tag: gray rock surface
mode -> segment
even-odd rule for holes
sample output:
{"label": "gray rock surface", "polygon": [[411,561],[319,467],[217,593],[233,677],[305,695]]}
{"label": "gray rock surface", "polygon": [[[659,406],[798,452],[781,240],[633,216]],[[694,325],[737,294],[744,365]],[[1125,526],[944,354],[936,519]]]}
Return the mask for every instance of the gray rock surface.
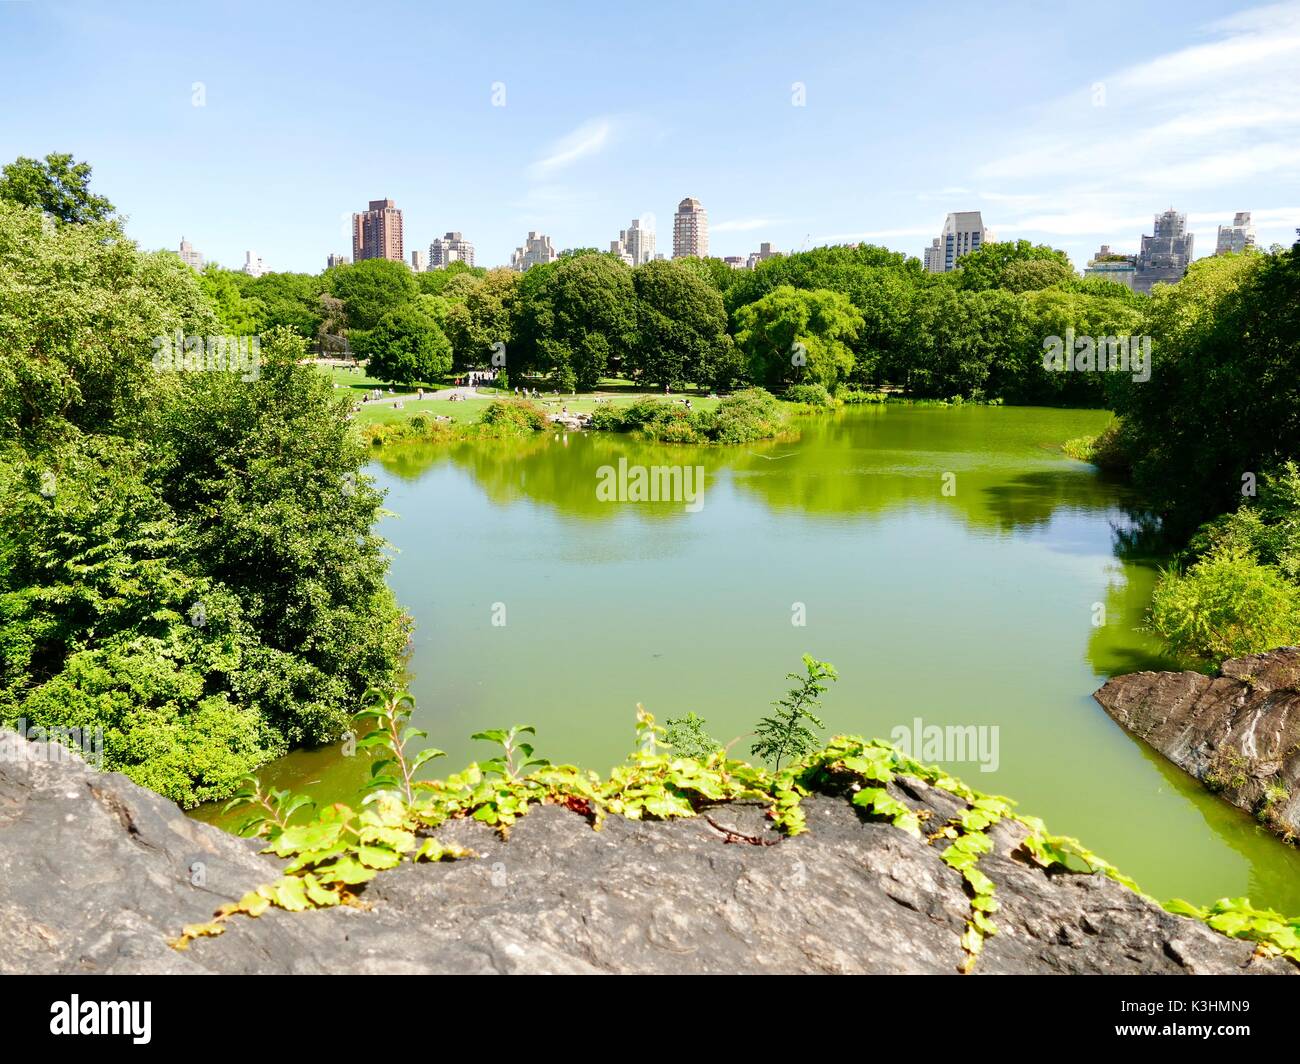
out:
{"label": "gray rock surface", "polygon": [[1292,647],[1226,661],[1214,677],[1194,672],[1140,672],[1112,678],[1093,696],[1113,719],[1229,802],[1260,817],[1261,821],[1285,837],[1300,835],[1300,648]]}
{"label": "gray rock surface", "polygon": [[[21,759],[0,760],[0,972],[103,973],[394,973],[789,972],[952,973],[964,958],[958,943],[969,910],[961,878],[939,860],[938,849],[885,824],[865,822],[845,797],[817,796],[806,801],[810,834],[779,841],[755,805],[719,806],[703,817],[669,823],[637,823],[612,816],[598,833],[581,816],[555,805],[536,809],[516,825],[507,842],[474,821],[454,824],[440,834],[477,849],[480,859],[400,868],[383,874],[364,890],[368,907],[232,919],[229,931],[178,953],[164,943],[187,923],[207,920],[216,906],[278,876],[278,862],[257,852],[257,845],[188,818],[175,805],[115,774],[102,774],[77,762],[27,760],[47,749],[20,741]],[[1292,973],[1290,962],[1252,960],[1252,945],[1224,938],[1195,921],[1171,915],[1103,877],[1044,873],[1018,856],[1018,828],[1004,824],[995,831],[996,848],[980,865],[996,881],[1001,933],[988,940],[977,973]],[[960,806],[951,795],[927,786],[891,787],[895,795],[944,819]],[[729,842],[722,828],[776,843]]]}

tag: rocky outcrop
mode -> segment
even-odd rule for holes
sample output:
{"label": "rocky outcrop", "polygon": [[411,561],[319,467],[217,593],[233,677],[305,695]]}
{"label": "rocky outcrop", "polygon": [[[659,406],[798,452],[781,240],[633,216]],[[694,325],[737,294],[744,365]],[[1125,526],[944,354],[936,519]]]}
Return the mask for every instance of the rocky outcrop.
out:
{"label": "rocky outcrop", "polygon": [[[439,833],[476,849],[481,858],[433,865],[404,865],[375,879],[364,891],[365,907],[290,914],[272,909],[258,919],[235,917],[226,933],[176,952],[164,942],[187,923],[206,920],[216,906],[276,877],[279,866],[254,844],[185,817],[173,804],[117,775],[39,759],[44,749],[22,741],[23,758],[0,761],[0,972],[323,973],[798,972],[953,973],[964,958],[958,941],[970,909],[961,878],[925,842],[883,823],[866,822],[843,796],[807,799],[809,834],[783,840],[768,829],[759,807],[723,805],[698,818],[662,823],[609,818],[602,832],[593,831],[584,817],[559,806],[535,808],[503,841],[480,823],[460,822]],[[976,973],[1291,973],[1290,961],[1252,959],[1252,944],[1222,937],[1196,921],[1173,915],[1101,875],[1047,874],[1019,853],[1020,828],[1006,821],[992,831],[995,847],[979,864],[997,883],[999,934],[987,940]],[[961,806],[951,794],[922,785],[891,786],[896,797],[945,819]]]}
{"label": "rocky outcrop", "polygon": [[573,431],[579,431],[589,428],[592,423],[592,415],[585,413],[569,412],[547,414],[547,421],[557,427]]}
{"label": "rocky outcrop", "polygon": [[1093,696],[1113,719],[1229,802],[1253,814],[1285,838],[1300,835],[1300,648],[1292,647],[1226,661],[1214,677],[1194,672],[1138,672],[1109,680]]}

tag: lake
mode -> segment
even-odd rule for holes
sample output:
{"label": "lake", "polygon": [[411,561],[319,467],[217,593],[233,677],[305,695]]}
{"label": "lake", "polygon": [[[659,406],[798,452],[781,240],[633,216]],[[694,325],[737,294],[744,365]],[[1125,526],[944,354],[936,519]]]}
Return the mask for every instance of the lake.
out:
{"label": "lake", "polygon": [[[826,734],[924,735],[924,727],[976,726],[986,745],[944,765],[979,790],[1010,796],[1055,832],[1076,836],[1160,899],[1180,896],[1201,904],[1226,894],[1300,913],[1300,856],[1122,731],[1089,697],[1108,675],[1169,666],[1141,625],[1159,563],[1116,548],[1122,534],[1134,528],[1137,503],[1128,489],[1059,451],[1065,439],[1097,432],[1110,417],[1103,411],[888,405],[798,419],[798,438],[735,448],[659,446],[612,434],[547,433],[525,440],[392,449],[370,466],[392,512],[380,528],[394,548],[390,583],[415,622],[410,668],[417,723],[449,757],[433,764],[440,775],[491,753],[468,735],[483,728],[535,724],[539,754],[604,772],[631,750],[637,702],[663,720],[693,711],[706,720],[708,731],[747,759],[752,725],[786,689],[805,652],[834,664],[841,675],[823,699]],[[704,479],[699,503],[603,501],[596,496],[601,467],[615,468],[702,466]],[[263,771],[266,782],[351,801],[365,766],[332,748],[294,753]]]}

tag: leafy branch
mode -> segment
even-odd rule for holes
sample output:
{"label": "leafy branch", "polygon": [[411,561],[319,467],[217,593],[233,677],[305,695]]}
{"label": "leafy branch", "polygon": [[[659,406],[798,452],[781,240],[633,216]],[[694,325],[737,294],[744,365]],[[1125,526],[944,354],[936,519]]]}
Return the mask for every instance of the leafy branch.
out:
{"label": "leafy branch", "polygon": [[820,697],[828,688],[825,680],[834,681],[838,679],[837,671],[828,663],[819,661],[805,653],[802,658],[807,674],[789,673],[786,677],[797,682],[786,697],[772,703],[777,709],[776,713],[760,720],[755,728],[758,738],[750,750],[755,756],[773,762],[774,770],[779,771],[782,760],[799,758],[816,750],[819,744],[818,738],[806,723],[824,729],[824,722],[812,711],[820,705]]}

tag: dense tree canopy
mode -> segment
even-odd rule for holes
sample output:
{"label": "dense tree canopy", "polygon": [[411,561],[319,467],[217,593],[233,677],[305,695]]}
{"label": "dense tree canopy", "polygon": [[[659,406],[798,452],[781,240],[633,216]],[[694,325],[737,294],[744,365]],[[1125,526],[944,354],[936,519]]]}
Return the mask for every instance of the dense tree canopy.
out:
{"label": "dense tree canopy", "polygon": [[[306,343],[295,330],[271,327],[236,369],[227,358],[223,326],[201,278],[170,253],[142,253],[110,222],[45,225],[40,211],[0,201],[0,723],[103,730],[106,764],[186,805],[228,794],[242,775],[294,745],[336,738],[366,687],[393,679],[405,639],[404,624],[383,578],[386,562],[372,530],[381,498],[360,472],[364,456],[326,377],[300,364]],[[168,343],[193,355],[180,371],[157,359]]]}
{"label": "dense tree canopy", "polygon": [[104,221],[114,214],[114,208],[107,198],[90,192],[89,185],[92,168],[85,162],[74,163],[72,154],[49,153],[43,161],[22,157],[0,169],[0,199],[26,207],[32,207],[66,222],[75,224]]}
{"label": "dense tree canopy", "polygon": [[829,290],[799,290],[785,284],[755,302],[742,307],[736,313],[736,343],[746,355],[751,378],[770,388],[782,388],[797,382],[817,383],[832,388],[848,377],[854,366],[854,353],[849,345],[863,325],[863,318],[846,296]]}
{"label": "dense tree canopy", "polygon": [[1124,421],[1124,448],[1132,457],[1134,477],[1146,496],[1183,530],[1238,503],[1251,481],[1282,461],[1300,455],[1300,251],[1299,245],[1283,253],[1218,256],[1197,261],[1177,286],[1158,286],[1150,303],[1147,327],[1154,337],[1151,385],[1132,384],[1116,395],[1116,407]]}
{"label": "dense tree canopy", "polygon": [[654,261],[637,268],[632,275],[636,297],[636,340],[627,362],[633,375],[648,385],[674,387],[690,381],[711,384],[718,378],[735,375],[735,363],[724,304],[720,292],[707,281],[698,268],[681,261]]}
{"label": "dense tree canopy", "polygon": [[414,301],[420,290],[412,271],[403,263],[386,259],[369,259],[356,263],[339,266],[327,271],[327,281],[330,292],[345,303],[349,328],[363,330],[374,328],[384,316],[404,304]]}
{"label": "dense tree canopy", "polygon": [[1022,291],[1064,283],[1075,277],[1066,253],[1043,245],[1033,245],[1023,239],[1015,242],[998,242],[988,243],[959,259],[956,274],[957,284],[969,291],[982,291],[994,288],[1004,288],[1014,291]]}
{"label": "dense tree canopy", "polygon": [[357,353],[369,359],[369,373],[380,380],[405,385],[436,382],[452,367],[451,345],[433,314],[418,304],[410,303],[398,307],[384,316],[375,327],[357,338],[354,347]]}
{"label": "dense tree canopy", "polygon": [[631,268],[612,256],[595,253],[568,256],[547,267],[534,278],[527,276],[517,306],[520,336],[525,339],[518,353],[524,364],[554,372],[584,389],[592,389],[613,365],[620,368],[628,354],[636,330],[636,307]]}

